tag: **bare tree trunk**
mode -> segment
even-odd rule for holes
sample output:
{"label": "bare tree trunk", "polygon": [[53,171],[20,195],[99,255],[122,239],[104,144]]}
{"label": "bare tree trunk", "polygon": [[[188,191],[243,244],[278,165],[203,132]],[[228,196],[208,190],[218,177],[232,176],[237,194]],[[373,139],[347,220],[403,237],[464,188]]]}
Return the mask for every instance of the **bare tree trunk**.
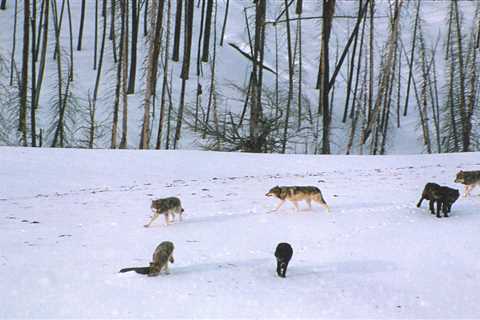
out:
{"label": "bare tree trunk", "polygon": [[299,49],[298,84],[298,93],[297,98],[298,116],[297,114],[298,120],[297,126],[300,130],[302,119],[302,92],[303,70],[303,63],[302,40],[302,23],[301,21],[303,0],[297,0],[296,13],[299,19],[297,22],[298,29],[297,36]]}
{"label": "bare tree trunk", "polygon": [[70,0],[66,0],[67,4],[68,21],[69,25],[69,34],[70,62],[69,77],[69,81],[73,81],[73,73],[74,75],[73,66],[74,64],[73,35],[72,21],[70,5]]}
{"label": "bare tree trunk", "polygon": [[[98,95],[98,91],[100,83],[102,69],[103,65],[103,61],[105,45],[107,29],[107,19],[106,15],[103,15],[103,28],[101,44],[100,53],[98,64],[98,68],[96,78],[94,90],[92,103],[89,112],[90,119],[89,138],[88,146],[91,150],[94,147],[96,122],[95,118],[96,114],[96,104]],[[103,0],[104,5],[107,0]]]}
{"label": "bare tree trunk", "polygon": [[401,0],[395,7],[395,11],[392,19],[390,32],[386,50],[387,51],[382,68],[379,88],[373,109],[369,115],[368,125],[362,136],[361,142],[363,145],[373,131],[376,127],[378,116],[381,110],[381,106],[385,96],[389,91],[388,89],[390,85],[390,77],[394,63],[394,55],[398,37],[399,17],[402,5],[403,5],[403,0]]}
{"label": "bare tree trunk", "polygon": [[[285,9],[285,13],[287,21],[286,23],[287,33],[287,45],[288,55],[287,53],[288,61],[289,78],[288,93],[286,111],[285,123],[282,142],[282,153],[285,153],[286,149],[287,141],[287,137],[289,126],[289,120],[291,104],[292,97],[293,91],[293,78],[294,74],[293,67],[292,55],[291,34],[289,16],[288,0],[284,0]],[[261,70],[261,65],[260,68]]]}
{"label": "bare tree trunk", "polygon": [[84,0],[82,0],[81,11],[80,22],[78,39],[77,46],[77,50],[81,52],[83,35],[84,22],[86,6],[86,1]]}
{"label": "bare tree trunk", "polygon": [[18,1],[15,1],[14,18],[14,25],[12,39],[12,49],[10,61],[10,80],[9,85],[12,86],[13,84],[14,72],[15,66],[15,62],[16,42],[16,33],[17,27],[18,7]]}
{"label": "bare tree trunk", "polygon": [[117,51],[116,53],[117,48],[116,44],[115,27],[115,15],[116,1],[118,0],[111,0],[111,18],[110,31],[109,38],[112,42],[112,50],[114,63],[117,63]]}
{"label": "bare tree trunk", "polygon": [[174,39],[173,46],[172,60],[178,62],[179,60],[180,41],[181,31],[182,9],[183,4],[183,0],[177,0],[175,19]]}
{"label": "bare tree trunk", "polygon": [[123,106],[122,113],[122,133],[120,145],[120,149],[126,149],[128,146],[128,96],[127,88],[128,68],[128,40],[129,42],[128,19],[129,14],[128,11],[128,0],[121,0],[122,18],[122,25],[123,31],[121,35],[123,39],[123,44],[122,48],[123,52],[122,73],[122,78],[121,93]]}
{"label": "bare tree trunk", "polygon": [[137,4],[137,0],[132,0],[131,4],[132,10],[132,25],[131,48],[130,69],[127,93],[132,95],[135,91],[135,86],[137,63],[137,44],[138,40],[139,18],[140,8],[138,7],[140,3]]}
{"label": "bare tree trunk", "polygon": [[43,21],[43,26],[42,50],[40,54],[40,61],[38,74],[37,79],[35,86],[35,95],[31,97],[33,101],[32,110],[32,146],[36,146],[36,123],[35,114],[38,109],[39,103],[39,99],[41,91],[45,70],[46,60],[46,56],[48,44],[48,36],[49,14],[49,0],[43,0],[44,10],[42,10],[42,15],[45,17],[41,20]]}
{"label": "bare tree trunk", "polygon": [[140,149],[149,149],[150,126],[149,128],[150,120],[150,109],[151,99],[155,92],[155,88],[160,50],[160,38],[163,21],[163,16],[164,0],[160,0],[159,3],[152,3],[152,16],[150,17],[152,25],[155,22],[154,28],[150,29],[155,31],[149,35],[149,50],[147,64],[147,74],[145,87],[144,106],[144,113],[142,130],[140,142]]}
{"label": "bare tree trunk", "polygon": [[63,108],[64,104],[64,99],[66,99],[63,94],[63,79],[62,74],[60,38],[60,32],[61,24],[58,13],[58,9],[56,1],[52,1],[52,11],[53,19],[55,34],[55,52],[57,55],[56,62],[57,60],[58,92],[58,104],[59,112],[57,126],[54,135],[53,141],[51,147],[57,147],[57,142],[59,142],[59,146],[63,148],[63,140],[64,118],[64,113],[65,109]]}
{"label": "bare tree trunk", "polygon": [[20,107],[19,130],[21,134],[21,142],[23,146],[27,146],[27,101],[28,79],[28,69],[29,47],[29,37],[30,31],[29,27],[30,17],[30,0],[24,0],[24,12],[23,35],[23,42],[22,65],[21,90],[20,93]]}
{"label": "bare tree trunk", "polygon": [[98,36],[98,0],[95,0],[95,9],[94,28],[94,46],[93,65],[93,70],[96,70],[97,68],[97,56]]}
{"label": "bare tree trunk", "polygon": [[[417,0],[416,14],[415,18],[413,34],[412,43],[412,47],[410,55],[410,61],[413,61],[415,48],[416,44],[417,31],[417,27],[419,18],[420,6],[420,0]],[[413,62],[412,65],[409,69],[409,71],[407,83],[407,88],[405,104],[404,111],[403,115],[406,116],[408,111],[408,106],[410,90],[410,86],[412,78],[412,74],[413,70],[412,71]]]}
{"label": "bare tree trunk", "polygon": [[223,24],[222,29],[220,42],[220,46],[223,46],[223,42],[226,28],[228,16],[229,8],[229,4],[230,0],[226,0],[225,12]]}
{"label": "bare tree trunk", "polygon": [[203,44],[202,59],[203,62],[208,62],[209,50],[210,40],[211,26],[213,7],[213,0],[206,0],[207,2],[206,14],[205,25],[204,31],[205,31],[203,40],[204,40]]}
{"label": "bare tree trunk", "polygon": [[322,24],[322,38],[320,58],[320,63],[317,83],[317,87],[319,90],[319,109],[321,112],[323,117],[322,142],[322,154],[330,154],[330,142],[329,138],[330,132],[330,122],[331,116],[329,110],[329,101],[328,96],[330,88],[329,87],[329,43],[333,17],[335,8],[335,0],[323,0],[323,12],[324,18]]}
{"label": "bare tree trunk", "polygon": [[[346,122],[348,113],[350,96],[354,70],[355,64],[356,51],[358,40],[358,32],[356,32],[353,40],[354,44],[351,57],[349,73],[348,74],[346,93],[345,106],[342,121],[344,123]],[[360,19],[361,21],[361,15],[362,1],[364,0],[360,0],[358,6],[359,6],[357,20],[358,24]]]}
{"label": "bare tree trunk", "polygon": [[[162,83],[161,102],[160,111],[158,132],[157,136],[156,149],[160,149],[161,147],[162,135],[164,118],[165,100],[165,94],[167,93],[168,79],[168,63],[170,40],[170,30],[171,8],[171,0],[168,0],[167,5],[167,24],[166,43],[164,55],[164,59],[163,78]],[[169,134],[169,131],[166,133]]]}
{"label": "bare tree trunk", "polygon": [[33,0],[32,5],[32,16],[31,20],[32,38],[31,61],[31,70],[32,74],[31,79],[31,102],[30,100],[31,106],[30,110],[31,112],[30,116],[31,118],[31,146],[36,148],[36,112],[35,114],[36,108],[35,104],[36,88],[36,61],[35,57],[36,57],[35,53],[36,45],[36,16],[37,0]]}
{"label": "bare tree trunk", "polygon": [[455,17],[455,22],[457,41],[457,45],[458,55],[457,55],[459,66],[459,81],[460,89],[459,94],[460,106],[459,105],[462,127],[462,151],[466,152],[470,151],[470,137],[468,127],[468,120],[466,112],[465,91],[465,80],[463,55],[462,38],[459,16],[457,0],[453,1]]}
{"label": "bare tree trunk", "polygon": [[176,126],[174,142],[174,149],[176,149],[178,141],[179,141],[181,132],[181,128],[183,120],[183,114],[185,98],[185,92],[186,82],[189,78],[190,62],[192,42],[193,24],[194,4],[194,0],[185,0],[185,18],[184,51],[182,70],[181,74],[182,84],[180,102],[177,118],[177,122]]}

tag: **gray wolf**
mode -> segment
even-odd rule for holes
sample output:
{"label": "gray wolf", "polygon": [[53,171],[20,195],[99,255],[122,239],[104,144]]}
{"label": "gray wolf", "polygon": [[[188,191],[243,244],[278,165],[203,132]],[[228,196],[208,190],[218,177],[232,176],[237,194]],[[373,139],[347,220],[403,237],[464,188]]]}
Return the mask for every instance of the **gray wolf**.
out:
{"label": "gray wolf", "polygon": [[164,241],[158,245],[156,249],[153,254],[152,263],[151,261],[149,267],[137,267],[125,268],[120,270],[121,273],[132,271],[134,271],[140,274],[146,274],[149,276],[158,276],[163,269],[167,275],[169,273],[168,266],[168,262],[174,263],[173,253],[174,247],[173,243],[169,241]]}
{"label": "gray wolf", "polygon": [[435,183],[427,183],[424,188],[422,195],[418,203],[417,202],[417,207],[420,207],[424,199],[429,200],[429,208],[431,213],[435,214],[434,206],[435,202],[437,205],[436,216],[440,219],[440,210],[442,210],[444,217],[448,217],[448,213],[451,211],[451,207],[455,201],[459,198],[460,194],[458,190],[443,186],[441,186]]}
{"label": "gray wolf", "polygon": [[153,215],[149,223],[143,226],[148,228],[153,222],[155,220],[161,215],[159,214],[164,214],[165,218],[165,223],[167,226],[170,222],[169,215],[172,215],[174,221],[175,219],[175,213],[179,214],[180,221],[182,221],[182,214],[185,210],[182,208],[180,199],[176,197],[170,197],[166,198],[163,198],[152,200],[151,207],[152,212],[153,210]]}
{"label": "gray wolf", "polygon": [[455,183],[460,183],[465,185],[465,190],[464,195],[465,197],[469,196],[471,192],[475,187],[476,186],[480,186],[480,171],[459,171],[456,176]]}
{"label": "gray wolf", "polygon": [[278,276],[285,278],[286,277],[286,273],[289,262],[290,261],[293,254],[293,250],[290,244],[286,243],[279,243],[276,248],[275,252],[275,256],[277,261],[277,272]]}
{"label": "gray wolf", "polygon": [[293,203],[297,211],[299,211],[298,202],[305,200],[307,203],[310,210],[311,208],[311,201],[315,201],[327,209],[329,213],[330,209],[323,197],[320,189],[314,186],[277,186],[271,189],[270,189],[266,196],[270,197],[272,196],[277,198],[281,200],[281,201],[276,208],[271,211],[277,211],[284,203],[287,200]]}

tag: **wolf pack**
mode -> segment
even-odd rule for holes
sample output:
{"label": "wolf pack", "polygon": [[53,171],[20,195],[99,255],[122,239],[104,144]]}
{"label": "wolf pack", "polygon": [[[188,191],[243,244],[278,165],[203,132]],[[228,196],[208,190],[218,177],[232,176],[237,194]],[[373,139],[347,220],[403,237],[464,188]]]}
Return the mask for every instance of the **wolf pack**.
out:
{"label": "wolf pack", "polygon": [[[310,211],[312,201],[319,204],[330,213],[330,208],[324,198],[320,189],[314,186],[275,186],[268,191],[265,196],[270,197],[274,197],[280,200],[277,206],[269,212],[277,211],[286,201],[291,202],[297,211],[300,211],[299,202],[305,201]],[[442,186],[436,183],[430,182],[425,185],[419,201],[417,207],[421,206],[423,200],[429,200],[429,211],[438,218],[447,217],[451,210],[453,204],[457,201],[460,196],[459,190],[446,186]],[[168,263],[174,263],[173,250],[174,252],[174,244],[170,241],[163,241],[156,248],[153,254],[152,261],[148,267],[132,267],[120,269],[120,273],[132,271],[150,276],[158,276],[163,270],[165,274],[169,274]],[[181,221],[184,210],[178,197],[169,197],[152,200],[151,205],[151,209],[153,213],[151,220],[143,226],[148,228],[160,215],[164,215],[166,226],[174,221],[176,213]],[[277,244],[274,254],[277,266],[276,271],[279,277],[285,278],[288,265],[293,255],[293,248],[289,243],[284,242]],[[464,196],[468,197],[476,186],[480,186],[480,171],[466,171],[460,170],[456,176],[455,183],[459,183],[465,186]]]}

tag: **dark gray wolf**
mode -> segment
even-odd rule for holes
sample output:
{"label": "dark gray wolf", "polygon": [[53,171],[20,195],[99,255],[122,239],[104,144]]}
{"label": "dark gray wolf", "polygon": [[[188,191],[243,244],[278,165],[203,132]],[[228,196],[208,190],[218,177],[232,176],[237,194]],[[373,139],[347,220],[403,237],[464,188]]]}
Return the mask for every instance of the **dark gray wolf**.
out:
{"label": "dark gray wolf", "polygon": [[168,266],[168,262],[174,263],[173,253],[174,247],[173,243],[169,241],[164,241],[158,245],[156,249],[153,254],[152,263],[151,261],[149,267],[137,267],[125,268],[120,270],[121,273],[132,271],[134,271],[140,274],[146,274],[149,276],[155,276],[159,275],[163,268],[166,274],[169,274]]}
{"label": "dark gray wolf", "polygon": [[429,208],[431,213],[435,214],[434,204],[437,204],[436,216],[440,219],[440,210],[442,210],[444,217],[448,217],[448,213],[451,211],[451,207],[455,201],[459,198],[460,194],[458,190],[443,186],[441,186],[435,183],[427,183],[424,188],[422,195],[418,203],[417,202],[417,207],[420,207],[424,199],[429,200]]}
{"label": "dark gray wolf", "polygon": [[465,197],[469,196],[471,192],[475,187],[480,185],[480,171],[459,171],[456,176],[455,183],[460,183],[465,185],[465,190],[464,195]]}
{"label": "dark gray wolf", "polygon": [[286,243],[279,243],[276,248],[275,252],[275,256],[277,261],[277,272],[278,276],[285,278],[286,277],[286,273],[289,262],[290,261],[293,254],[293,250],[290,244]]}
{"label": "dark gray wolf", "polygon": [[148,224],[144,225],[144,227],[149,227],[153,222],[155,220],[161,215],[159,214],[164,214],[165,218],[165,225],[168,225],[170,222],[169,215],[172,215],[174,221],[175,219],[175,213],[179,214],[180,221],[182,221],[182,214],[185,210],[182,208],[180,199],[176,197],[167,197],[169,198],[164,198],[153,200],[152,199],[151,208],[154,214]]}
{"label": "dark gray wolf", "polygon": [[305,200],[307,203],[310,210],[311,208],[311,202],[312,200],[318,203],[327,209],[328,213],[330,211],[329,207],[323,197],[320,189],[314,186],[277,186],[269,190],[270,191],[265,195],[269,197],[273,196],[281,200],[281,201],[276,208],[271,211],[275,211],[279,209],[284,203],[287,200],[293,203],[297,211],[299,211],[298,202]]}

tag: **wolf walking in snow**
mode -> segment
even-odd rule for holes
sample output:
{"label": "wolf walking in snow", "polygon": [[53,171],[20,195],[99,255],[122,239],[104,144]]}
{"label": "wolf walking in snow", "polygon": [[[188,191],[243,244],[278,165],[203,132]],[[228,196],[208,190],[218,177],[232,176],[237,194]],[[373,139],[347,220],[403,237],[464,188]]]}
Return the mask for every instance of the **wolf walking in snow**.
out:
{"label": "wolf walking in snow", "polygon": [[424,188],[422,195],[418,203],[417,202],[417,207],[420,207],[424,199],[429,200],[429,208],[431,213],[435,215],[434,205],[436,201],[437,205],[436,216],[440,219],[440,210],[442,210],[444,217],[448,217],[448,213],[451,211],[451,207],[456,200],[458,199],[460,194],[458,190],[443,186],[441,186],[435,183],[427,183]]}
{"label": "wolf walking in snow", "polygon": [[151,261],[149,267],[135,267],[125,268],[120,270],[121,273],[132,271],[134,271],[140,274],[146,274],[149,276],[158,276],[163,269],[167,275],[169,273],[168,266],[168,262],[174,263],[174,259],[173,254],[174,246],[172,242],[168,241],[164,241],[158,245],[156,249],[153,254],[152,263]]}
{"label": "wolf walking in snow", "polygon": [[169,215],[172,215],[174,221],[175,219],[175,213],[179,214],[180,221],[182,221],[182,214],[185,210],[182,208],[180,199],[176,197],[167,197],[169,198],[164,198],[153,200],[152,199],[151,208],[153,212],[153,216],[148,224],[144,225],[144,227],[149,227],[153,222],[155,220],[161,215],[159,214],[164,214],[165,218],[165,223],[167,226],[170,222]]}
{"label": "wolf walking in snow", "polygon": [[330,211],[329,207],[323,197],[320,189],[314,186],[277,186],[271,189],[265,195],[269,197],[273,196],[281,200],[276,208],[271,211],[277,211],[285,202],[287,200],[293,203],[297,211],[299,211],[298,201],[303,201],[304,199],[307,203],[310,210],[311,208],[311,202],[314,201],[326,208],[328,212]]}
{"label": "wolf walking in snow", "polygon": [[277,272],[278,276],[285,278],[286,277],[286,273],[289,262],[291,259],[293,254],[293,250],[290,244],[288,243],[279,243],[276,248],[275,252],[275,256],[277,261]]}
{"label": "wolf walking in snow", "polygon": [[456,176],[455,183],[460,183],[465,185],[465,190],[464,195],[465,197],[469,196],[471,192],[475,187],[476,186],[480,186],[480,171],[459,171]]}

